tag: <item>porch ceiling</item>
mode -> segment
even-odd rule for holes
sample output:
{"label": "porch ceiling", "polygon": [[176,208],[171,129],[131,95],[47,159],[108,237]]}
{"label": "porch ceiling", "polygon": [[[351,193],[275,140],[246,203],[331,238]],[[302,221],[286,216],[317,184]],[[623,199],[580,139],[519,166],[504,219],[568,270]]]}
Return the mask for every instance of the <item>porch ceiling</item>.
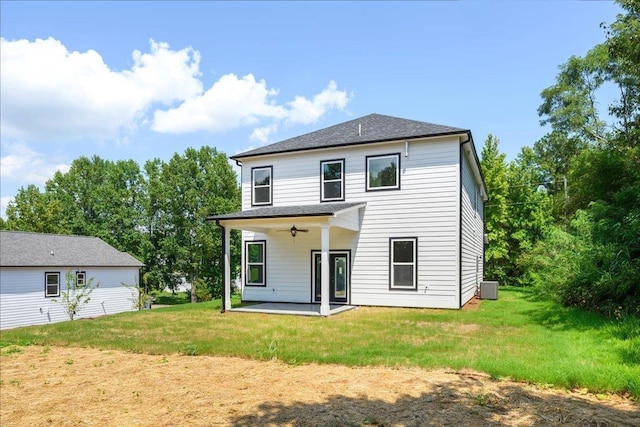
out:
{"label": "porch ceiling", "polygon": [[289,228],[295,224],[298,228],[311,227],[319,227],[323,225],[329,225],[356,231],[360,230],[360,209],[366,206],[365,201],[355,203],[327,203],[315,205],[282,206],[276,207],[265,207],[208,217],[207,220],[214,221],[223,226],[228,228],[266,233],[275,229]]}

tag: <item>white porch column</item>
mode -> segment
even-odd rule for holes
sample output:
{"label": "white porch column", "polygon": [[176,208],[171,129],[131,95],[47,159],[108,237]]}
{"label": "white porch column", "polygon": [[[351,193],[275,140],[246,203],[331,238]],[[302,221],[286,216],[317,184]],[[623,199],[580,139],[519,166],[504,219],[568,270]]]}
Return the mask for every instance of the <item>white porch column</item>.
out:
{"label": "white porch column", "polygon": [[329,261],[330,239],[330,225],[321,225],[321,297],[320,314],[324,316],[328,316],[330,312],[330,307],[329,303],[330,297],[329,282],[330,270]]}
{"label": "white porch column", "polygon": [[231,281],[230,256],[230,228],[225,226],[224,231],[224,292],[224,296],[225,300],[224,304],[225,310],[231,310],[231,300],[230,296],[231,286]]}

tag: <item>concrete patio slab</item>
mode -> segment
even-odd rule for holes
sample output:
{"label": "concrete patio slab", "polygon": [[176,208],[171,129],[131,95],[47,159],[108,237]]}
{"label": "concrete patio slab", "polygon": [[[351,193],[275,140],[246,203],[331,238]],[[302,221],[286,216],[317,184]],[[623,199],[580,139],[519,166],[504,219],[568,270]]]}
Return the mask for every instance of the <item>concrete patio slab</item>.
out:
{"label": "concrete patio slab", "polygon": [[[321,316],[320,311],[320,304],[286,303],[274,303],[269,302],[265,303],[262,303],[229,309],[230,311],[235,312],[262,313],[288,315],[317,316]],[[329,315],[333,315],[356,308],[357,306],[332,304],[330,307],[330,311]]]}

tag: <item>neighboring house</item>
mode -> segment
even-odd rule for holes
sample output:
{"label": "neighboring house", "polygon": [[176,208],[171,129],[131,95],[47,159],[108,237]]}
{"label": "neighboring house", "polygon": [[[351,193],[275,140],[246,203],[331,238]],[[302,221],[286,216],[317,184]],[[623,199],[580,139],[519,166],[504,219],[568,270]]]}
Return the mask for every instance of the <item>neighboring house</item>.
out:
{"label": "neighboring house", "polygon": [[483,277],[483,212],[488,196],[470,130],[374,114],[232,156],[242,168],[242,211],[209,217],[223,228],[225,237],[225,307],[230,308],[229,229],[242,230],[243,300],[270,302],[320,303],[320,314],[328,315],[332,304],[448,308],[459,309],[474,296]]}
{"label": "neighboring house", "polygon": [[61,304],[54,302],[66,289],[66,276],[69,271],[76,277],[79,283],[87,283],[91,278],[100,285],[92,292],[90,301],[80,312],[78,318],[91,317],[134,310],[133,300],[137,292],[122,285],[132,286],[138,283],[139,271],[143,264],[130,255],[119,251],[98,238],[77,236],[5,231],[0,231],[0,329],[5,329],[29,325],[35,325],[70,320]]}

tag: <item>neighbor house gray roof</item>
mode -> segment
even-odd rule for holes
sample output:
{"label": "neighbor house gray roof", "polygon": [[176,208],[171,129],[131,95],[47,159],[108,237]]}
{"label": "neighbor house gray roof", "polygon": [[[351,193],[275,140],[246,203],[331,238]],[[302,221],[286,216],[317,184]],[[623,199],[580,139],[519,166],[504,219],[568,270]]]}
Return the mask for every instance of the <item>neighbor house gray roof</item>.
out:
{"label": "neighbor house gray roof", "polygon": [[245,219],[275,218],[296,217],[325,216],[329,216],[341,211],[360,205],[365,205],[365,202],[357,202],[353,203],[330,203],[311,205],[288,206],[276,207],[265,207],[225,214],[211,216],[206,219],[210,220],[222,220]]}
{"label": "neighbor house gray roof", "polygon": [[129,254],[119,251],[99,238],[79,236],[7,231],[0,231],[0,266],[7,267],[141,267],[145,265]]}
{"label": "neighbor house gray roof", "polygon": [[460,128],[429,123],[377,114],[372,114],[322,129],[235,155],[230,158],[235,159],[270,154],[325,148],[397,140],[448,135],[453,134],[466,133],[470,134],[469,130]]}

